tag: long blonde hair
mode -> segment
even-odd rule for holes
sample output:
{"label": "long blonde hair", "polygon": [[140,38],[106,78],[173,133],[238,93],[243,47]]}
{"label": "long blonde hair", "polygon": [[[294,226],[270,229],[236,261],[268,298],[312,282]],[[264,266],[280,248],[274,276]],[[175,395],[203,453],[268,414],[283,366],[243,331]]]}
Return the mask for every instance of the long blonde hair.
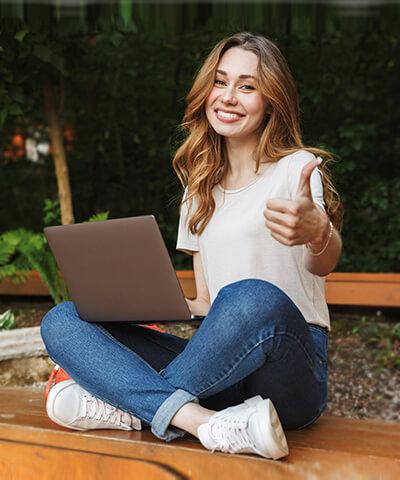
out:
{"label": "long blonde hair", "polygon": [[242,32],[223,39],[213,48],[198,72],[191,89],[186,98],[187,103],[181,127],[186,135],[186,139],[176,152],[172,161],[173,167],[182,185],[188,188],[187,200],[190,208],[195,197],[197,202],[197,210],[189,217],[188,226],[192,234],[201,234],[210,220],[215,209],[215,202],[211,192],[214,186],[220,182],[225,173],[228,162],[224,138],[213,130],[206,116],[205,102],[213,87],[217,68],[222,55],[231,47],[238,47],[256,54],[259,59],[258,68],[258,88],[272,107],[270,115],[266,118],[259,144],[255,152],[257,173],[261,159],[266,157],[269,162],[276,162],[281,158],[302,149],[322,157],[324,162],[318,167],[322,174],[326,211],[336,229],[342,230],[343,208],[338,194],[331,180],[327,165],[334,158],[331,153],[323,149],[305,146],[302,141],[298,97],[296,86],[286,61],[277,46],[265,37],[246,32]]}

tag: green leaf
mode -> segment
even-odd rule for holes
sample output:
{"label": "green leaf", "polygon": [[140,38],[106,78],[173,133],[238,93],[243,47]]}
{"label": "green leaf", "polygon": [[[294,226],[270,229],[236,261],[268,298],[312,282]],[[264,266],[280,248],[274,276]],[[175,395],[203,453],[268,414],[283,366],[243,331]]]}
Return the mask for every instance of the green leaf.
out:
{"label": "green leaf", "polygon": [[29,34],[29,30],[28,28],[24,28],[16,33],[14,37],[18,42],[22,43],[24,39],[27,34],[28,32]]}
{"label": "green leaf", "polygon": [[86,221],[89,222],[104,221],[108,219],[109,211],[104,211],[106,212],[101,212],[93,215]]}
{"label": "green leaf", "polygon": [[120,14],[125,26],[127,25],[131,18],[132,12],[132,5],[131,1],[121,0],[120,1]]}
{"label": "green leaf", "polygon": [[14,314],[11,310],[7,310],[2,314],[0,316],[0,329],[11,329],[16,327],[16,323]]}
{"label": "green leaf", "polygon": [[0,237],[0,265],[4,265],[10,261],[10,259],[14,253],[16,248],[16,246],[10,242],[8,242],[3,238],[5,237]]}
{"label": "green leaf", "polygon": [[60,204],[58,199],[54,200],[49,199],[45,199],[43,210],[43,221],[44,225],[59,224],[61,223],[61,215]]}

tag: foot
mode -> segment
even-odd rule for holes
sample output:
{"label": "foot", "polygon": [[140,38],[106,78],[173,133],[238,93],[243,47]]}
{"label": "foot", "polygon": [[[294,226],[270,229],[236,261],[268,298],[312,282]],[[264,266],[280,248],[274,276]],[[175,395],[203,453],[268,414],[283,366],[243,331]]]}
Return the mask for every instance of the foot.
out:
{"label": "foot", "polygon": [[270,399],[263,400],[259,395],[248,400],[243,404],[225,409],[213,415],[208,422],[198,427],[198,435],[203,446],[213,452],[217,450],[227,453],[255,453],[266,458],[277,459],[288,455],[289,451],[285,435],[275,408]]}
{"label": "foot", "polygon": [[58,383],[51,388],[46,403],[47,414],[51,420],[58,424],[71,429],[79,430],[100,429],[141,430],[141,422],[138,418],[103,401],[92,395],[84,389],[73,380],[66,380]]}

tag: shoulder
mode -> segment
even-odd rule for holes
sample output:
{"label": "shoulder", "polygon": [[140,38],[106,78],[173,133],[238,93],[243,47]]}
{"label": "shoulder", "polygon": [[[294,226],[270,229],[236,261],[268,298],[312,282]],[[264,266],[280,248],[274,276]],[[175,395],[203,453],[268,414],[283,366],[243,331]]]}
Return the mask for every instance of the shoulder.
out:
{"label": "shoulder", "polygon": [[308,151],[303,149],[300,149],[295,152],[285,156],[280,159],[279,162],[280,164],[282,161],[282,167],[285,166],[290,170],[294,170],[301,169],[309,162],[316,159],[315,155]]}
{"label": "shoulder", "polygon": [[[306,150],[300,149],[295,152],[286,156],[281,158],[279,161],[281,167],[282,174],[285,175],[289,182],[293,182],[297,183],[300,177],[303,167],[311,161],[316,159],[316,155]],[[321,173],[317,167],[312,175],[314,177]]]}

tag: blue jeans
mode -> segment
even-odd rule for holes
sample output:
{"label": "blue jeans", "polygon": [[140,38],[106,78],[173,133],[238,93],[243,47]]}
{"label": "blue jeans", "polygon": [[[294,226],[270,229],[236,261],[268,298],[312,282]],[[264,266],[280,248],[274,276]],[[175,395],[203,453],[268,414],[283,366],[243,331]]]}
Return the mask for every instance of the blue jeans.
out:
{"label": "blue jeans", "polygon": [[64,302],[52,308],[42,319],[41,334],[50,358],[59,365],[81,386],[93,395],[141,419],[145,425],[150,425],[154,435],[167,441],[185,435],[184,431],[170,425],[170,421],[181,407],[188,402],[196,402],[207,408],[218,410],[237,404],[254,395],[270,398],[276,408],[284,429],[300,429],[314,422],[324,410],[327,400],[328,366],[328,332],[322,327],[307,323],[298,308],[282,290],[267,281],[256,279],[245,279],[227,285],[220,290],[207,315],[192,338],[188,340],[128,323],[116,322],[88,323],[79,317],[73,302]]}

